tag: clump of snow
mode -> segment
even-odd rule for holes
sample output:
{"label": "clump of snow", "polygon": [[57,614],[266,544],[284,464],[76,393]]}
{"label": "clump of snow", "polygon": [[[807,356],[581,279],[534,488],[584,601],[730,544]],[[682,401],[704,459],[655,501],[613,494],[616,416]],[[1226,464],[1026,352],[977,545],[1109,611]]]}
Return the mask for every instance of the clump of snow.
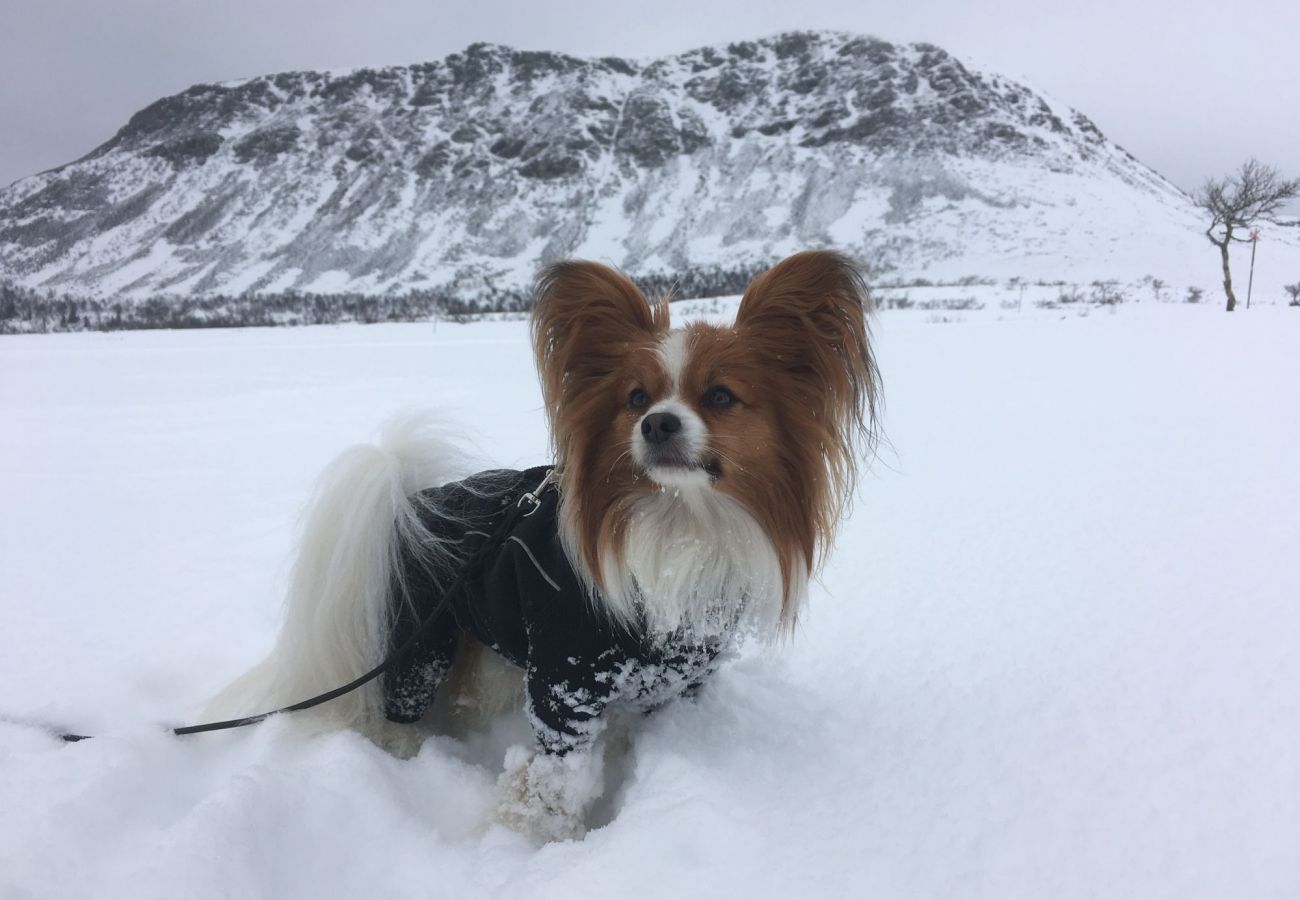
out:
{"label": "clump of snow", "polygon": [[508,720],[488,734],[430,738],[412,759],[398,759],[350,732],[310,737],[285,719],[234,734],[175,739],[164,732],[264,654],[274,636],[296,514],[321,466],[396,409],[435,406],[466,426],[486,465],[523,466],[546,459],[545,426],[523,322],[0,337],[0,547],[0,713],[101,735],[71,746],[9,720],[0,721],[0,897],[43,897],[791,896],[1284,898],[1300,894],[1300,678],[1299,447],[1300,314],[1284,307],[1225,314],[1214,307],[1146,303],[1080,314],[1065,310],[885,311],[875,325],[886,396],[886,441],[792,642],[780,649],[754,648],[723,668],[696,701],[677,703],[636,724],[630,747],[606,757],[606,794],[589,815],[585,838],[540,845],[492,821],[506,750],[527,732]]}
{"label": "clump of snow", "polygon": [[583,834],[583,818],[603,789],[603,749],[578,751],[559,756],[530,751],[517,744],[506,755],[505,768],[498,782],[498,799],[494,816],[503,824],[522,834],[544,841],[574,840]]}

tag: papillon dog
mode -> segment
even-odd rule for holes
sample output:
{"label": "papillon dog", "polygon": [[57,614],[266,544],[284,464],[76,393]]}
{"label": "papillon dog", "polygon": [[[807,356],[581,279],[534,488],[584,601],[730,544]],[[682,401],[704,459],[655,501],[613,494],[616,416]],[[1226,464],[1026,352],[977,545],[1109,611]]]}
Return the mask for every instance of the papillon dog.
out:
{"label": "papillon dog", "polygon": [[325,472],[307,517],[281,635],[267,659],[224,691],[206,710],[210,716],[244,715],[282,706],[351,680],[397,649],[405,650],[382,678],[311,713],[315,722],[361,730],[390,747],[451,710],[523,704],[534,746],[512,748],[498,784],[497,819],[546,841],[577,836],[603,784],[600,745],[610,712],[647,711],[701,689],[723,655],[745,636],[776,637],[792,628],[853,491],[860,451],[872,442],[879,381],[868,333],[869,302],[863,278],[847,258],[830,251],[809,251],[789,257],[752,280],[729,327],[698,322],[673,330],[666,298],[651,302],[624,275],[604,265],[574,260],[551,265],[537,279],[531,334],[554,453],[554,464],[527,470],[493,470],[462,478],[454,451],[428,422],[408,419],[391,424],[377,446],[351,449]]}

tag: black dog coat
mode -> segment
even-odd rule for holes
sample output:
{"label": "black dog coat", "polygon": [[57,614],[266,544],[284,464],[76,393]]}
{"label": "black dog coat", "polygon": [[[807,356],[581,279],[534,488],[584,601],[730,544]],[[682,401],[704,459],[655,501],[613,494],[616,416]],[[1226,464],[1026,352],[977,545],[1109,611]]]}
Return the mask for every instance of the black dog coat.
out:
{"label": "black dog coat", "polygon": [[451,584],[461,565],[489,540],[521,496],[543,483],[548,466],[521,471],[497,470],[422,492],[418,497],[421,521],[435,537],[455,549],[447,553],[419,554],[407,546],[400,549],[405,588],[393,590],[391,647],[402,646],[431,614],[437,621],[384,679],[385,713],[391,721],[413,723],[425,713],[453,663],[461,632],[465,631],[524,671],[526,710],[541,748],[556,755],[587,747],[599,732],[602,713],[614,702],[648,710],[697,689],[715,667],[723,642],[716,637],[700,639],[681,634],[651,640],[643,627],[618,625],[588,596],[563,551],[557,527],[558,489],[546,489],[534,513],[518,519],[499,548],[478,566],[445,602],[436,584]]}

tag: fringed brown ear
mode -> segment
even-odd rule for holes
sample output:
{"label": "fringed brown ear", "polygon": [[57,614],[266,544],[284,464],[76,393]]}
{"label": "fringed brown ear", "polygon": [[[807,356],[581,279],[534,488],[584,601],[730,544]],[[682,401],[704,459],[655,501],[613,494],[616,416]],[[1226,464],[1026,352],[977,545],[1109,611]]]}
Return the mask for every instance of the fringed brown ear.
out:
{"label": "fringed brown ear", "polygon": [[631,348],[668,330],[668,313],[666,301],[652,306],[630,280],[611,267],[588,261],[564,261],[547,267],[539,275],[535,286],[532,325],[533,344],[544,397],[562,463],[563,459],[566,410],[576,412],[573,401],[588,389],[609,388],[603,381],[626,360]]}
{"label": "fringed brown ear", "polygon": [[848,258],[833,251],[809,251],[793,255],[755,278],[743,295],[735,325],[744,342],[783,373],[784,407],[800,429],[794,432],[819,439],[831,479],[825,499],[837,512],[847,502],[855,480],[857,448],[874,446],[879,377],[870,346],[866,318],[871,306],[863,276]]}

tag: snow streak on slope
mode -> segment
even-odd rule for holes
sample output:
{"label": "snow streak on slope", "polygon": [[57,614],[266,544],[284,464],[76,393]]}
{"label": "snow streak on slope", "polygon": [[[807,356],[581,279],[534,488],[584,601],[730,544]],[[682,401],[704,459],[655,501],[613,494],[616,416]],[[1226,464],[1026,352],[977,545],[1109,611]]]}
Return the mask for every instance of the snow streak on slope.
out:
{"label": "snow streak on slope", "polygon": [[1300,419],[1293,415],[1300,319],[1281,308],[1228,318],[1209,308],[1143,305],[1081,318],[1039,314],[931,326],[925,314],[886,313],[877,326],[891,446],[873,467],[799,633],[785,649],[752,652],[724,669],[700,698],[649,718],[612,782],[611,800],[584,841],[540,848],[484,822],[510,723],[485,740],[433,739],[414,760],[398,761],[351,734],[304,740],[280,721],[240,734],[179,742],[148,723],[182,720],[215,687],[257,659],[272,641],[295,513],[324,462],[403,405],[439,406],[477,435],[485,465],[525,465],[544,459],[546,440],[524,323],[0,338],[1,485],[0,710],[85,728],[105,736],[71,747],[0,722],[0,897],[249,898],[682,896],[1294,898],[1300,891],[1300,694],[1300,572],[1293,546],[1300,529]]}
{"label": "snow streak on slope", "polygon": [[858,255],[874,267],[904,277],[1016,276],[1076,281],[1156,275],[1168,282],[1215,284],[1215,260],[1185,195],[1102,135],[1086,117],[1007,78],[972,69],[930,44],[901,45],[830,32],[798,32],[643,61],[586,59],[479,44],[437,62],[333,73],[293,72],[189,89],[138,112],[113,138],[85,158],[0,190],[0,275],[74,294],[134,297],[293,290],[387,292],[434,288],[476,302],[518,294],[541,263],[572,255],[603,259],[637,274],[749,269],[808,246],[831,245]]}

